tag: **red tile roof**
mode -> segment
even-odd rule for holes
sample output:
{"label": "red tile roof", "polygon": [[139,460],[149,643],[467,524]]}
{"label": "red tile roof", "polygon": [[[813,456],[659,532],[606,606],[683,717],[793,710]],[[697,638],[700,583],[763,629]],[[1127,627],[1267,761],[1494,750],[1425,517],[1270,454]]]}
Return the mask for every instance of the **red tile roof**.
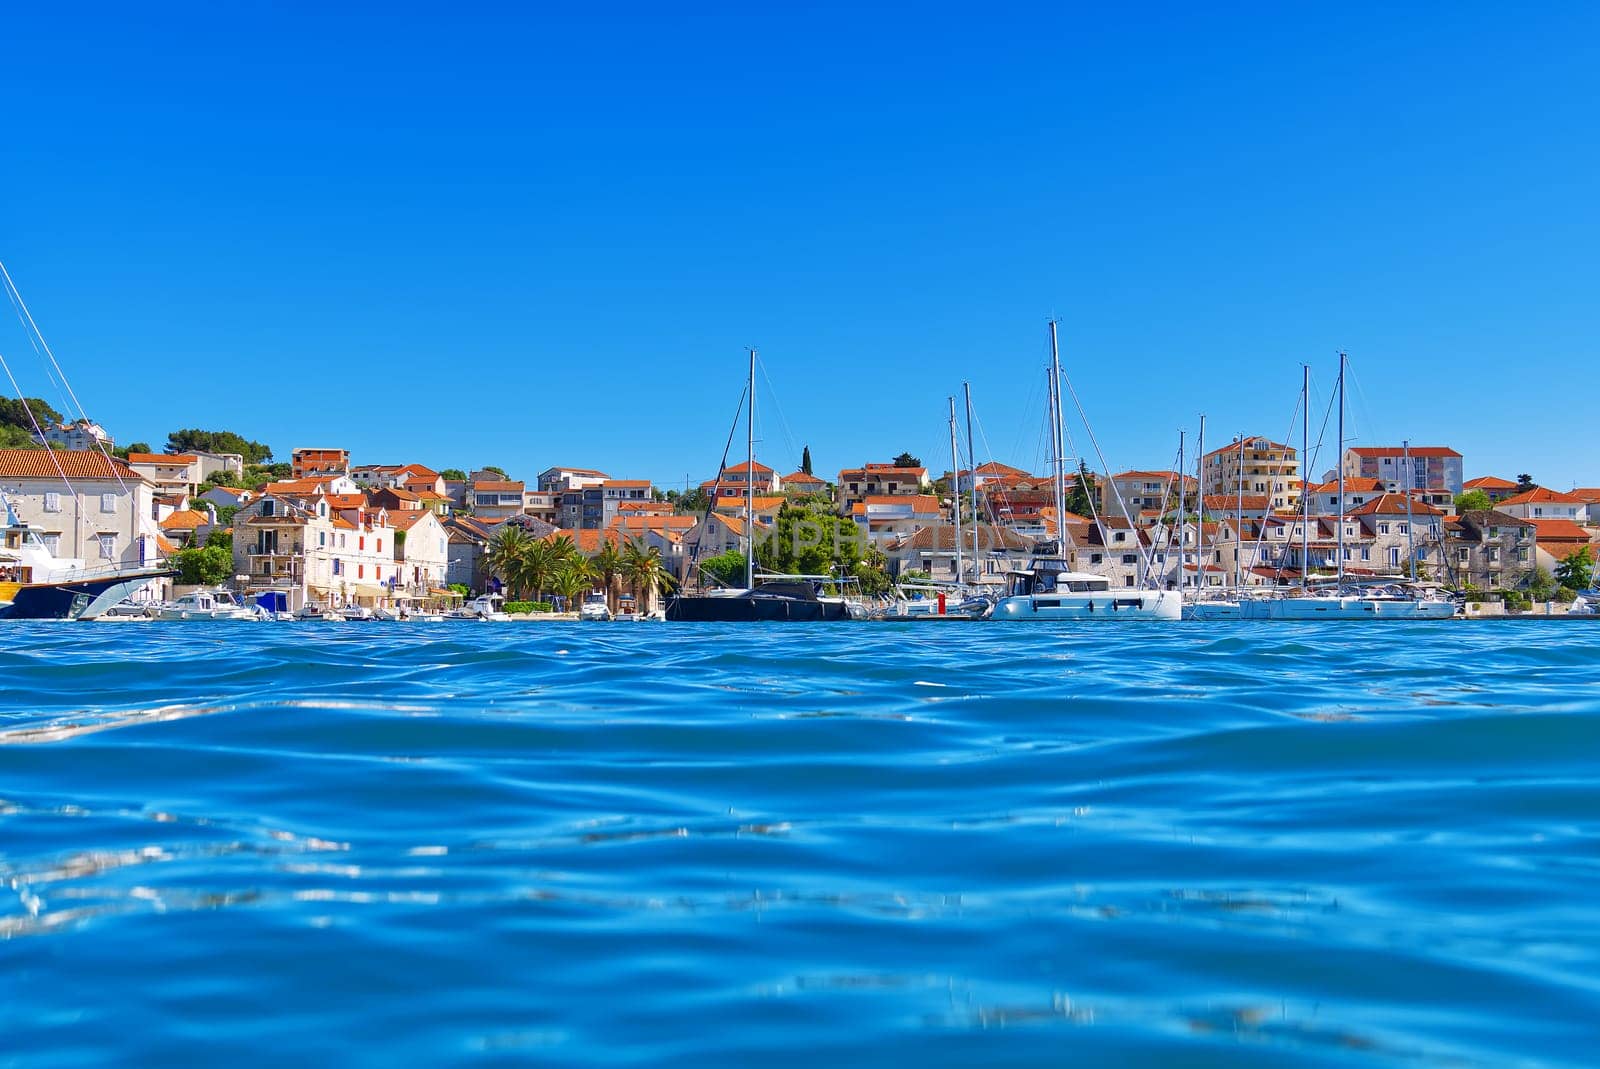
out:
{"label": "red tile roof", "polygon": [[1536,488],[1500,501],[1496,507],[1502,509],[1507,506],[1523,504],[1585,504],[1584,500],[1573,495],[1551,490],[1541,487]]}
{"label": "red tile roof", "polygon": [[902,506],[909,505],[914,514],[935,513],[942,509],[938,498],[932,495],[919,494],[917,495],[866,495],[863,500],[867,506]]}
{"label": "red tile roof", "polygon": [[1515,489],[1518,483],[1492,476],[1484,476],[1465,481],[1463,485],[1464,490],[1481,489],[1485,490],[1498,489]]}
{"label": "red tile roof", "polygon": [[140,453],[128,453],[128,463],[134,464],[190,465],[196,462],[197,457],[185,454],[177,455],[150,454]]}
{"label": "red tile roof", "polygon": [[780,483],[785,484],[801,483],[821,485],[826,485],[824,480],[802,471],[796,472],[780,477]]}
{"label": "red tile roof", "polygon": [[[1385,493],[1357,507],[1347,510],[1347,516],[1386,515],[1406,515],[1408,511],[1407,500],[1404,495]],[[1414,516],[1438,516],[1443,515],[1442,511],[1422,501],[1412,501],[1409,511]]]}
{"label": "red tile roof", "polygon": [[63,471],[68,478],[115,480],[119,475],[127,481],[142,481],[143,477],[121,460],[114,458],[108,459],[98,451],[73,451],[0,449],[0,477],[60,479]]}
{"label": "red tile roof", "polygon": [[[1362,457],[1403,456],[1409,451],[1403,446],[1379,447],[1375,446],[1348,447],[1348,451]],[[1448,447],[1410,446],[1409,455],[1414,458],[1461,458],[1462,454]]]}
{"label": "red tile roof", "polygon": [[525,491],[525,483],[521,481],[486,481],[474,482],[471,487],[474,492],[521,493]]}
{"label": "red tile roof", "polygon": [[1573,521],[1565,519],[1534,519],[1523,522],[1530,523],[1536,528],[1536,537],[1538,542],[1582,543],[1587,545],[1591,539],[1591,532]]}

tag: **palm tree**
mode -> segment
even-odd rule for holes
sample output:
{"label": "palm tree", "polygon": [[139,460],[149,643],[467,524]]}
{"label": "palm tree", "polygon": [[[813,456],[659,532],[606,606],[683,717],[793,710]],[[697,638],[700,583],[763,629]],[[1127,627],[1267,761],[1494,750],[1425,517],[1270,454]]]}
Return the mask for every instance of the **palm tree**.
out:
{"label": "palm tree", "polygon": [[504,526],[491,540],[485,562],[491,574],[500,579],[513,594],[523,591],[523,571],[526,557],[532,542],[525,531],[516,526]]}
{"label": "palm tree", "polygon": [[530,541],[522,555],[518,572],[519,582],[537,598],[542,596],[549,580],[559,561],[551,542],[541,539]]}
{"label": "palm tree", "polygon": [[635,538],[629,541],[622,553],[622,572],[632,587],[638,612],[646,613],[657,590],[666,591],[675,583],[671,575],[664,567],[659,550],[646,545],[643,540]]}
{"label": "palm tree", "polygon": [[575,604],[581,595],[591,587],[592,577],[588,560],[576,554],[560,562],[550,579],[552,591],[567,600],[567,611],[575,611]]}
{"label": "palm tree", "polygon": [[597,554],[590,558],[593,575],[602,581],[606,596],[608,608],[613,612],[617,611],[616,594],[617,581],[623,572],[624,560],[614,541],[607,540]]}

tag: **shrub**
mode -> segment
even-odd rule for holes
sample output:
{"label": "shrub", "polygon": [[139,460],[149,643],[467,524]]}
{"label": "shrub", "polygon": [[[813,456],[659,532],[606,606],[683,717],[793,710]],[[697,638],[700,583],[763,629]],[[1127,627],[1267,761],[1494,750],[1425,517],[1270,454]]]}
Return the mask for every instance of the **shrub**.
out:
{"label": "shrub", "polygon": [[1521,591],[1513,590],[1504,590],[1502,597],[1507,610],[1511,612],[1525,611],[1531,604],[1529,597]]}
{"label": "shrub", "polygon": [[553,611],[553,603],[546,601],[507,601],[502,609],[509,614],[549,613]]}

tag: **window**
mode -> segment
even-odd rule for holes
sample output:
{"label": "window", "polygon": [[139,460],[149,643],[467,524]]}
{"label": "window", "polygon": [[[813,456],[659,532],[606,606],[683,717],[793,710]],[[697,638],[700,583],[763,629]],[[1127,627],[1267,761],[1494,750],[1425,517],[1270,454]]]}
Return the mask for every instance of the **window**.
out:
{"label": "window", "polygon": [[265,517],[272,517],[274,514],[274,507],[275,503],[271,498],[262,500],[260,512],[260,516]]}
{"label": "window", "polygon": [[343,562],[339,559],[335,558],[332,563],[332,574],[336,575],[340,575],[344,574],[342,564]]}
{"label": "window", "polygon": [[380,537],[376,542],[376,552],[381,554],[383,551],[383,542]]}
{"label": "window", "polygon": [[1091,564],[1098,564],[1102,563],[1103,557],[1101,553],[1091,554]]}
{"label": "window", "polygon": [[116,510],[116,494],[112,493],[102,493],[100,496],[100,511],[103,513],[114,513]]}
{"label": "window", "polygon": [[382,570],[381,566],[375,566],[375,579],[380,580],[382,579]]}
{"label": "window", "polygon": [[61,497],[59,492],[50,491],[44,494],[44,510],[47,512],[57,512],[61,511]]}
{"label": "window", "polygon": [[1470,562],[1470,547],[1460,547],[1458,550],[1458,563],[1465,565]]}
{"label": "window", "polygon": [[1386,535],[1390,533],[1390,525],[1387,523],[1379,523],[1377,526],[1378,533],[1381,535]]}
{"label": "window", "polygon": [[1526,563],[1529,558],[1529,551],[1526,547],[1517,549],[1517,559],[1519,562]]}
{"label": "window", "polygon": [[1389,547],[1389,563],[1390,567],[1399,567],[1401,560],[1401,552],[1399,547]]}
{"label": "window", "polygon": [[326,547],[326,532],[322,532],[318,531],[318,547]]}
{"label": "window", "polygon": [[1132,575],[1124,577],[1124,585],[1127,587],[1132,587],[1134,584],[1134,579]]}
{"label": "window", "polygon": [[364,536],[358,536],[358,551],[364,551],[365,547],[365,540]]}
{"label": "window", "polygon": [[1364,561],[1371,561],[1371,546],[1363,546],[1361,549],[1361,559]]}
{"label": "window", "polygon": [[1121,563],[1125,565],[1132,565],[1137,563],[1137,556],[1133,554],[1124,554],[1121,558]]}
{"label": "window", "polygon": [[364,578],[364,564],[358,564],[358,571],[357,578]]}
{"label": "window", "polygon": [[1400,523],[1396,525],[1396,533],[1404,535],[1408,533],[1408,525],[1405,523]]}
{"label": "window", "polygon": [[110,560],[116,560],[116,534],[99,534],[97,538],[99,545],[99,555],[101,559]]}

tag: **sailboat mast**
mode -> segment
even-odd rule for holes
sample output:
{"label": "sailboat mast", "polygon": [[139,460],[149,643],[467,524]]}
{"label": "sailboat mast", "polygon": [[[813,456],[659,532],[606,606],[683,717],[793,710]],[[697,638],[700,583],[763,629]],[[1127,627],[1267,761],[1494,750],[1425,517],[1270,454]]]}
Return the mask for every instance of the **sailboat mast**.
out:
{"label": "sailboat mast", "polygon": [[1199,418],[1199,430],[1197,440],[1196,463],[1197,476],[1196,541],[1196,578],[1195,583],[1197,590],[1204,588],[1204,560],[1205,541],[1204,532],[1204,453],[1205,413],[1200,413]]}
{"label": "sailboat mast", "polygon": [[1235,569],[1235,588],[1242,587],[1242,569],[1244,522],[1244,491],[1245,437],[1242,433],[1239,438],[1237,493],[1237,502],[1238,508],[1235,532],[1236,538]]}
{"label": "sailboat mast", "polygon": [[1343,461],[1344,443],[1345,371],[1346,353],[1339,351],[1338,396],[1338,412],[1336,453],[1337,469],[1337,595],[1342,595],[1344,584],[1344,560],[1345,502]]}
{"label": "sailboat mast", "polygon": [[1407,550],[1409,562],[1410,579],[1414,584],[1417,578],[1416,559],[1413,530],[1414,522],[1411,486],[1412,480],[1412,468],[1409,450],[1409,440],[1404,440],[1403,444],[1405,480],[1403,485],[1406,501],[1407,529]]}
{"label": "sailboat mast", "polygon": [[755,545],[754,512],[754,469],[755,465],[753,428],[756,403],[756,381],[755,374],[757,351],[753,346],[749,351],[749,403],[747,411],[747,445],[745,522],[747,551],[746,556],[745,581],[746,589],[753,589]]}
{"label": "sailboat mast", "polygon": [[972,547],[973,577],[974,584],[978,581],[980,568],[979,533],[979,520],[972,422],[972,409],[970,383],[964,382],[967,440],[967,452],[969,472],[969,497],[972,521]]}
{"label": "sailboat mast", "polygon": [[959,583],[963,570],[962,527],[959,464],[959,455],[957,441],[955,404],[953,394],[948,397],[949,409],[949,433],[954,485],[952,497],[955,526],[955,576]]}
{"label": "sailboat mast", "polygon": [[1302,515],[1301,533],[1302,539],[1302,561],[1300,583],[1302,591],[1306,590],[1309,567],[1309,532],[1310,508],[1308,488],[1309,482],[1309,364],[1303,364],[1302,411],[1303,426],[1301,460],[1302,474],[1301,481]]}
{"label": "sailboat mast", "polygon": [[1183,553],[1181,531],[1186,499],[1184,484],[1185,474],[1185,442],[1186,432],[1180,428],[1180,438],[1176,468],[1178,499],[1176,516],[1174,521],[1168,523],[1166,544],[1167,552],[1164,556],[1162,567],[1163,577],[1170,557],[1174,528],[1179,537],[1178,558],[1178,587],[1181,592],[1183,576]]}
{"label": "sailboat mast", "polygon": [[1063,563],[1067,559],[1065,541],[1065,479],[1064,434],[1062,422],[1062,407],[1060,391],[1060,365],[1056,321],[1052,319],[1048,322],[1051,357],[1050,377],[1051,433],[1055,469],[1053,486],[1057,523],[1057,543],[1058,557]]}

